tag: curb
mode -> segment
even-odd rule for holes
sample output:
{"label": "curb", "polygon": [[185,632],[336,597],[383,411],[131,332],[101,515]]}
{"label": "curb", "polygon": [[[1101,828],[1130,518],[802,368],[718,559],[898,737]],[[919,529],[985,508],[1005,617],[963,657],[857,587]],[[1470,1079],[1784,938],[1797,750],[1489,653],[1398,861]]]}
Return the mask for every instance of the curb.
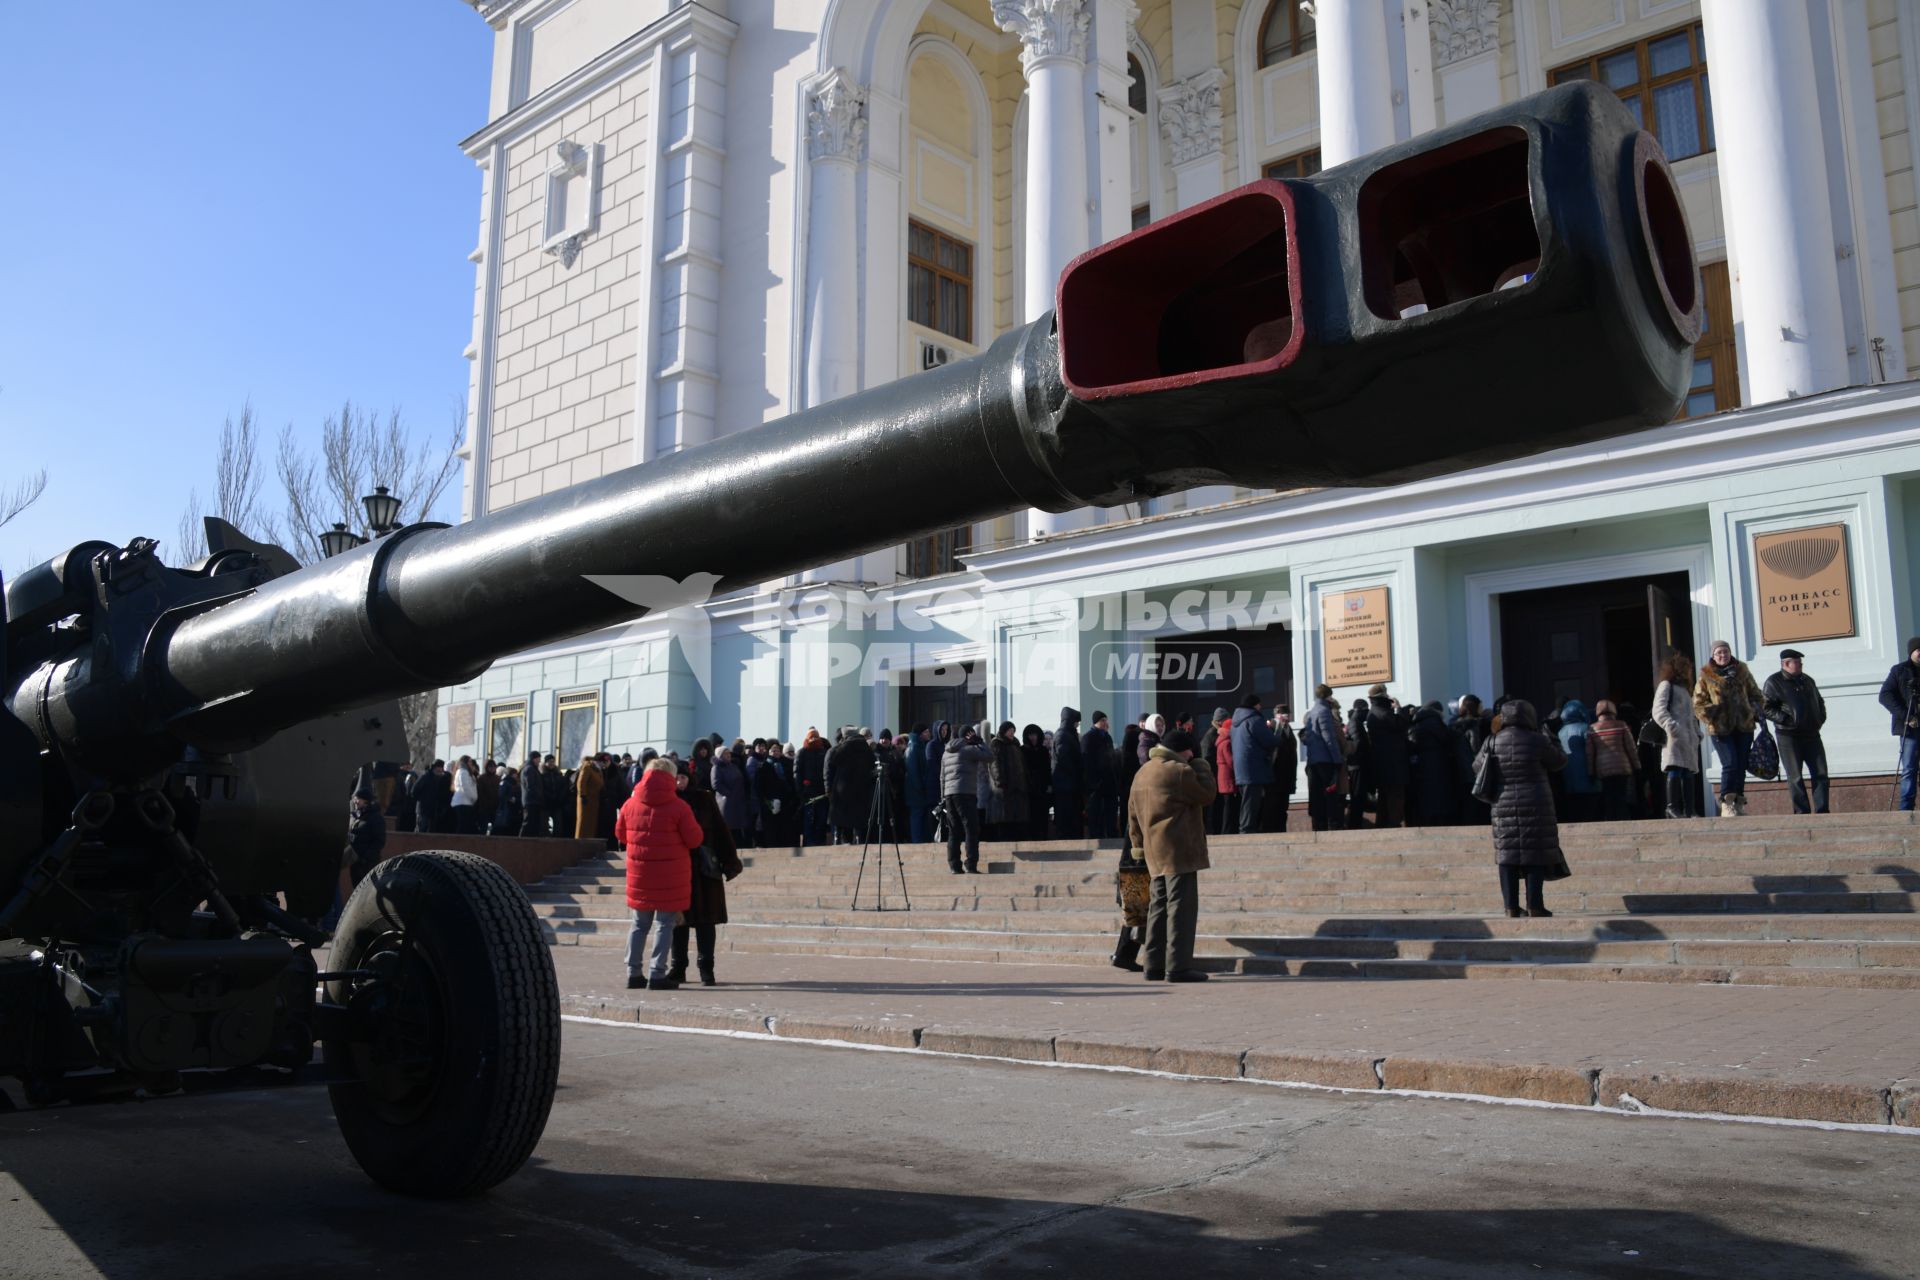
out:
{"label": "curb", "polygon": [[1885,1086],[1846,1082],[1792,1082],[1544,1064],[1453,1060],[1210,1045],[1165,1045],[1097,1035],[1044,1035],[1012,1028],[959,1026],[653,1006],[608,997],[562,996],[563,1015],[695,1031],[747,1033],[797,1041],[826,1042],[954,1056],[1093,1067],[1213,1080],[1244,1080],[1345,1090],[1433,1094],[1549,1104],[1617,1114],[1651,1111],[1679,1116],[1774,1120],[1920,1130],[1920,1079],[1897,1080]]}

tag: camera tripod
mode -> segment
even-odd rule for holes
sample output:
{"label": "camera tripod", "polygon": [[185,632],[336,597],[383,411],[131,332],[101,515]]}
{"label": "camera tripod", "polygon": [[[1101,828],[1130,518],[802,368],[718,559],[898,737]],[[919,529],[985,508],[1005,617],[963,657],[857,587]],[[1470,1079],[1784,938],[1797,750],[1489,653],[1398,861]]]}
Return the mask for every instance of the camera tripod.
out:
{"label": "camera tripod", "polygon": [[[850,909],[859,910],[860,889],[870,848],[891,839],[896,858],[904,910],[911,910],[898,834],[885,761],[876,761],[874,768],[875,787],[864,831],[860,862]],[[890,910],[884,903],[884,847],[877,852],[875,911]]]}

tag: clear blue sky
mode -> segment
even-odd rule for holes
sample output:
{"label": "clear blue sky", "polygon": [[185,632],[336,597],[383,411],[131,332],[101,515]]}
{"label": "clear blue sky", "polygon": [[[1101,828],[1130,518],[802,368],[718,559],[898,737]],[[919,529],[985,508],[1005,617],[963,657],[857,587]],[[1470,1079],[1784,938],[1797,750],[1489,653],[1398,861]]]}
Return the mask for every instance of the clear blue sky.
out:
{"label": "clear blue sky", "polygon": [[382,412],[396,406],[417,429],[443,433],[465,400],[472,307],[481,175],[456,144],[486,122],[492,29],[460,0],[352,0],[319,6],[270,0],[204,0],[169,6],[94,0],[9,6],[0,51],[0,117],[8,121],[0,228],[0,486],[45,466],[51,483],[38,505],[0,531],[0,572],[10,573],[86,538],[158,537],[170,546],[189,487],[210,491],[220,422],[250,398],[270,438],[289,420],[317,440],[320,422],[346,396]]}

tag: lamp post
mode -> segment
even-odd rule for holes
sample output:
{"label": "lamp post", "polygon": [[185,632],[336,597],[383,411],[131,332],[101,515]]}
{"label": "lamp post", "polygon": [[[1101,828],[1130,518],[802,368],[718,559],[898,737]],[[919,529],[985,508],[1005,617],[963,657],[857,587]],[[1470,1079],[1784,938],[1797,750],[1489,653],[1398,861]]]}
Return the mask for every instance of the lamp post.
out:
{"label": "lamp post", "polygon": [[376,485],[373,494],[364,496],[361,501],[367,513],[369,526],[376,538],[392,532],[398,527],[401,500],[392,496],[386,485]]}
{"label": "lamp post", "polygon": [[[388,485],[375,485],[373,493],[362,497],[361,502],[367,515],[367,525],[376,539],[390,534],[399,527],[399,514],[402,504],[401,500],[391,495]],[[318,540],[324,555],[330,557],[341,554],[370,540],[353,532],[342,522],[336,522],[331,529],[318,535]]]}
{"label": "lamp post", "polygon": [[344,553],[362,544],[365,540],[347,528],[344,523],[335,523],[331,530],[317,536],[324,556],[331,557]]}

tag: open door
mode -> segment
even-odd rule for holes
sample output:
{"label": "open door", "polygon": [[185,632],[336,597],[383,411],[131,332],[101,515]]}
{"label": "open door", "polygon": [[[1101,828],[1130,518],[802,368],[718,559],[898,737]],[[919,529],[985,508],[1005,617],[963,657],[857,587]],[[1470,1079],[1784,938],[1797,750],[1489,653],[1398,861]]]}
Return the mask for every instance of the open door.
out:
{"label": "open door", "polygon": [[1676,648],[1676,610],[1672,594],[1657,585],[1650,583],[1646,586],[1650,633],[1651,665],[1654,683],[1658,683],[1658,672],[1667,655]]}

